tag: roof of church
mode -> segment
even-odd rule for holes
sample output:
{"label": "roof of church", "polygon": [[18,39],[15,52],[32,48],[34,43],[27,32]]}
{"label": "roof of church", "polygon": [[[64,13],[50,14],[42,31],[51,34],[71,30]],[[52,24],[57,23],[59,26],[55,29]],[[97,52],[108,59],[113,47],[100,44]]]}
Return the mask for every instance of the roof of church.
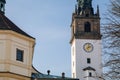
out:
{"label": "roof of church", "polygon": [[31,38],[36,39],[34,38],[22,30],[17,26],[10,20],[3,14],[4,13],[0,11],[0,30],[11,30],[18,33]]}
{"label": "roof of church", "polygon": [[34,80],[34,79],[39,80],[78,80],[80,79],[73,78],[65,77],[65,74],[63,78],[63,74],[62,76],[57,76],[48,74],[44,74],[38,71],[32,66],[33,70],[35,70],[35,72],[32,72],[31,78]]}
{"label": "roof of church", "polygon": [[52,80],[64,80],[62,79],[67,80],[80,80],[78,79],[71,78],[65,77],[63,78],[62,76],[58,76],[50,75],[39,73],[32,73],[32,77],[33,79],[42,80],[40,79],[45,80],[43,79]]}

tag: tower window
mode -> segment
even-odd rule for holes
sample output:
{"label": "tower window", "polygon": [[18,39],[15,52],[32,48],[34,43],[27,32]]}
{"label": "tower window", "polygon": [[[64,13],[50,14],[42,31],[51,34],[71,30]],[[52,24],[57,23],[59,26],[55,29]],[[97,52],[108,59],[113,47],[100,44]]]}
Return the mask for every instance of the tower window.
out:
{"label": "tower window", "polygon": [[17,49],[16,54],[16,60],[19,61],[23,62],[23,57],[24,51],[19,49]]}
{"label": "tower window", "polygon": [[91,24],[88,22],[87,21],[84,25],[84,31],[87,32],[91,32]]}
{"label": "tower window", "polygon": [[87,58],[87,63],[90,64],[91,63],[91,59],[89,58]]}
{"label": "tower window", "polygon": [[89,77],[92,77],[92,73],[90,71],[89,73]]}
{"label": "tower window", "polygon": [[86,14],[86,17],[89,17],[89,14]]}

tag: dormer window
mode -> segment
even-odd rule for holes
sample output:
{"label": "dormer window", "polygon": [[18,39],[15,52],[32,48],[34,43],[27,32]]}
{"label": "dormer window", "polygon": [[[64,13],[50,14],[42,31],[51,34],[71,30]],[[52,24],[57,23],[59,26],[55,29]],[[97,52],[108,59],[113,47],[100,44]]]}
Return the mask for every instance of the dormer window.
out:
{"label": "dormer window", "polygon": [[0,8],[2,12],[3,10],[3,4],[0,4]]}
{"label": "dormer window", "polygon": [[3,8],[3,4],[1,4],[1,8]]}
{"label": "dormer window", "polygon": [[91,24],[88,22],[87,21],[84,25],[84,32],[91,32]]}

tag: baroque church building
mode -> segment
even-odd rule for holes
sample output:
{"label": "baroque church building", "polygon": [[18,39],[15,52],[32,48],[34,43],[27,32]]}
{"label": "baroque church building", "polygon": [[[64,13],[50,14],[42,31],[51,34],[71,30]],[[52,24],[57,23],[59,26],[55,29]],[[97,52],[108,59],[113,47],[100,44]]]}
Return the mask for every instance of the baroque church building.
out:
{"label": "baroque church building", "polygon": [[58,76],[50,75],[50,71],[48,71],[48,74],[44,74],[38,71],[33,67],[32,63],[34,52],[35,42],[35,38],[28,34],[22,30],[9,19],[5,16],[5,8],[6,0],[0,0],[0,80],[100,80],[102,74],[101,59],[101,40],[100,27],[100,23],[99,8],[97,8],[97,12],[95,15],[92,6],[92,0],[77,0],[77,5],[75,9],[75,12],[73,13],[71,26],[72,36],[70,41],[71,45],[72,67],[72,78],[65,77],[65,75],[66,74],[62,73],[62,76]]}

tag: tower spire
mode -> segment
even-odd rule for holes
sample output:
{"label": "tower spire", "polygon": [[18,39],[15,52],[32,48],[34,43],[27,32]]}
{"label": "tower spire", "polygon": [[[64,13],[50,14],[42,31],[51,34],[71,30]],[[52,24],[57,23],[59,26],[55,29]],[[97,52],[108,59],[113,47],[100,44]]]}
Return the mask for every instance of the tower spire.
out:
{"label": "tower spire", "polygon": [[92,5],[92,0],[77,0],[78,10],[77,11],[79,15],[88,15],[86,16],[90,15],[93,15],[94,13]]}
{"label": "tower spire", "polygon": [[5,8],[6,0],[0,0],[0,12],[5,13]]}

